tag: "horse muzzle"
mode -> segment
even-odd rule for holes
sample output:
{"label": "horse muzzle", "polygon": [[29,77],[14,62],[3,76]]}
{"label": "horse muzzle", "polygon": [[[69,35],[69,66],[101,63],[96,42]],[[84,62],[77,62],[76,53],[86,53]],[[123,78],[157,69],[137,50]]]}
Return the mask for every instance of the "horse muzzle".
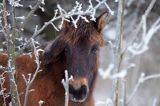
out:
{"label": "horse muzzle", "polygon": [[71,101],[76,102],[83,102],[87,99],[89,91],[88,81],[84,78],[80,78],[82,79],[74,79],[74,80],[69,82],[69,96]]}

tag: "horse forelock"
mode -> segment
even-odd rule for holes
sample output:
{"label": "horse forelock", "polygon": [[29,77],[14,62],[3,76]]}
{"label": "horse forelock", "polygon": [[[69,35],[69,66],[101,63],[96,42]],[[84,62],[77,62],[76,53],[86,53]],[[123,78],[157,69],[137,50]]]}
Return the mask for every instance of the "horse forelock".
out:
{"label": "horse forelock", "polygon": [[86,16],[86,17],[89,22],[86,22],[84,19],[80,18],[76,24],[77,28],[76,29],[72,22],[67,23],[70,25],[68,25],[69,27],[63,29],[60,35],[64,38],[62,38],[65,42],[75,44],[82,40],[86,39],[89,40],[97,41],[97,43],[100,43],[98,44],[103,45],[103,39],[101,35],[102,34],[98,32],[96,28],[96,22],[95,22],[89,19],[91,18],[90,16]]}

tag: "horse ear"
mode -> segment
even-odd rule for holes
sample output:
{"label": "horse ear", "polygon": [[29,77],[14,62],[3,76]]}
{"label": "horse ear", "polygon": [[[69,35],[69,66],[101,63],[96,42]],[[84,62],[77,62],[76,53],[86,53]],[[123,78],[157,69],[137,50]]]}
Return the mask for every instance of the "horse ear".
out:
{"label": "horse ear", "polygon": [[98,31],[101,32],[103,28],[104,28],[107,23],[109,19],[109,12],[104,12],[104,13],[100,15],[100,16],[96,18],[96,26]]}
{"label": "horse ear", "polygon": [[44,65],[46,65],[52,62],[53,62],[57,61],[59,56],[63,51],[65,46],[64,47],[64,42],[63,41],[59,39],[59,37],[55,39],[54,42],[47,46],[43,55],[43,61]]}

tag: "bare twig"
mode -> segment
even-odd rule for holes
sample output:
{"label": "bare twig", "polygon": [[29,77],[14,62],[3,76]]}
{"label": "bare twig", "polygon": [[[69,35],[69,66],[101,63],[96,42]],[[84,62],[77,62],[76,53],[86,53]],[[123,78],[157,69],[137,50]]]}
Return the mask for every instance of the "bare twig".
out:
{"label": "bare twig", "polygon": [[113,102],[111,98],[108,98],[104,101],[99,101],[99,99],[96,103],[96,106],[100,106],[98,105],[102,106],[100,105],[107,106],[114,106]]}
{"label": "bare twig", "polygon": [[21,29],[23,29],[25,24],[26,24],[33,15],[35,12],[43,2],[42,1],[44,0],[38,0],[36,4],[34,4],[36,5],[32,7],[31,10],[27,15],[24,21],[21,26]]}
{"label": "bare twig", "polygon": [[[117,32],[116,47],[114,53],[115,57],[114,57],[115,59],[114,60],[115,68],[113,74],[115,74],[119,72],[120,71],[120,67],[122,60],[121,52],[122,44],[122,39],[123,35],[122,37],[123,31],[123,22],[124,6],[124,0],[119,0],[118,8],[117,23]],[[115,79],[113,82],[113,97],[114,105],[117,106],[118,106],[118,101],[119,103],[118,96],[119,98],[118,90],[119,86],[118,81],[118,79]]]}
{"label": "bare twig", "polygon": [[8,35],[6,32],[8,31],[5,31],[5,29],[0,21],[0,25],[2,29],[1,30],[1,31],[4,35],[6,41],[8,37]]}
{"label": "bare twig", "polygon": [[140,31],[142,27],[144,18],[144,16],[146,20],[153,7],[156,1],[157,0],[152,0],[145,12],[143,16],[142,17],[141,21],[140,22],[136,28],[134,32],[134,36],[135,35],[132,39],[131,44],[133,44],[133,43],[136,39],[138,35],[138,34]]}
{"label": "bare twig", "polygon": [[39,106],[42,106],[44,103],[45,102],[41,100],[38,102]]}
{"label": "bare twig", "polygon": [[122,79],[121,84],[122,82],[121,86],[122,84],[122,106],[126,106],[126,79]]}
{"label": "bare twig", "polygon": [[69,79],[68,75],[68,71],[66,69],[65,72],[65,79],[62,79],[62,83],[64,87],[65,91],[65,105],[63,106],[68,106],[69,100],[69,81],[74,79],[73,78],[71,75]]}
{"label": "bare twig", "polygon": [[153,105],[151,106],[157,106],[157,98],[154,98],[153,103]]}
{"label": "bare twig", "polygon": [[145,81],[153,79],[160,78],[160,74],[156,74],[150,75],[145,77],[145,75],[146,74],[142,73],[134,89],[129,97],[129,98],[126,103],[128,105],[133,98],[137,91],[140,85],[144,83]]}
{"label": "bare twig", "polygon": [[27,106],[28,97],[29,93],[29,90],[31,86],[37,75],[41,70],[40,69],[39,71],[40,67],[39,54],[37,50],[33,39],[31,39],[33,47],[34,47],[34,48],[35,62],[37,66],[35,73],[34,72],[32,79],[30,74],[28,79],[27,81],[25,77],[22,77],[25,79],[26,85],[27,86],[26,89],[25,94],[24,105],[22,106]]}
{"label": "bare twig", "polygon": [[[89,0],[90,5],[88,7],[84,12],[82,9],[82,4],[81,4],[78,2],[76,2],[76,6],[72,7],[74,8],[68,12],[67,12],[59,5],[57,5],[57,11],[56,9],[53,17],[53,18],[47,22],[45,22],[45,24],[39,29],[36,30],[38,31],[35,31],[31,38],[33,39],[41,33],[47,26],[51,24],[58,32],[59,29],[52,23],[55,21],[61,19],[61,23],[59,28],[61,29],[63,24],[64,20],[69,21],[68,18],[71,18],[72,19],[72,23],[73,23],[75,27],[76,25],[77,20],[76,22],[77,19],[78,20],[81,16],[84,20],[86,19],[82,16],[87,14],[89,15],[93,18],[90,19],[95,21],[95,13],[97,10],[101,5],[105,5],[108,10],[109,8],[109,10],[113,15],[113,12],[109,7],[106,2],[108,0],[101,0],[103,1],[97,0],[98,4],[94,6],[92,4],[91,0]],[[23,51],[27,45],[32,41],[30,40],[27,42],[26,42],[24,46],[21,50]],[[80,16],[76,19],[74,20],[72,17],[73,15],[77,15]],[[57,13],[59,12],[60,14]]]}
{"label": "bare twig", "polygon": [[0,76],[0,85],[1,91],[0,92],[3,98],[3,103],[4,101],[3,106],[7,106],[6,103],[5,91],[4,93],[5,89],[3,86],[5,79],[3,76],[3,72]]}
{"label": "bare twig", "polygon": [[6,0],[3,0],[3,15],[4,25],[4,29],[7,34],[9,34],[9,30],[7,18],[7,11],[6,4]]}
{"label": "bare twig", "polygon": [[[139,44],[135,43],[136,45],[129,46],[128,49],[133,55],[138,55],[143,53],[147,50],[148,50],[149,47],[148,46],[150,41],[153,36],[160,28],[160,16],[154,23],[148,31],[149,32],[146,32],[146,28],[143,28],[144,32],[143,30],[144,33],[142,37],[142,40]],[[145,24],[144,27],[146,27]]]}
{"label": "bare twig", "polygon": [[[4,11],[3,16],[4,24],[5,36],[7,36],[7,41],[8,57],[9,57],[8,64],[8,72],[10,80],[9,79],[10,84],[11,98],[11,102],[12,106],[20,106],[20,101],[18,92],[17,87],[15,80],[14,73],[15,69],[14,66],[15,68],[14,61],[15,54],[14,49],[15,51],[14,46],[14,36],[15,38],[14,34],[16,33],[13,33],[13,35],[10,35],[9,28],[7,20],[7,11],[6,4],[6,0],[3,0],[3,9]],[[13,26],[15,29],[15,21],[14,8],[12,5],[12,16]],[[13,29],[14,31],[16,30],[14,29]],[[14,0],[13,1],[14,3]]]}
{"label": "bare twig", "polygon": [[109,64],[108,68],[106,70],[100,69],[98,71],[100,75],[103,79],[106,79],[107,77],[110,78],[111,72],[114,68],[114,64]]}

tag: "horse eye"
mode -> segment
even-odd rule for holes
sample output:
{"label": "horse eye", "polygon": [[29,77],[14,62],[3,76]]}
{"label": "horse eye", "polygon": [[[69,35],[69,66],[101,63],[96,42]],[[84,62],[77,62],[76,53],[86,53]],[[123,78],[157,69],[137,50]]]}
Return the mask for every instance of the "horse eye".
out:
{"label": "horse eye", "polygon": [[67,48],[66,46],[64,49],[65,52],[68,52],[69,50],[68,46]]}
{"label": "horse eye", "polygon": [[91,49],[91,53],[96,53],[97,51],[98,49],[99,51],[98,46],[94,45]]}
{"label": "horse eye", "polygon": [[65,47],[64,50],[66,52],[68,52],[68,48]]}
{"label": "horse eye", "polygon": [[68,53],[70,51],[69,46],[66,46],[64,49],[65,52]]}

